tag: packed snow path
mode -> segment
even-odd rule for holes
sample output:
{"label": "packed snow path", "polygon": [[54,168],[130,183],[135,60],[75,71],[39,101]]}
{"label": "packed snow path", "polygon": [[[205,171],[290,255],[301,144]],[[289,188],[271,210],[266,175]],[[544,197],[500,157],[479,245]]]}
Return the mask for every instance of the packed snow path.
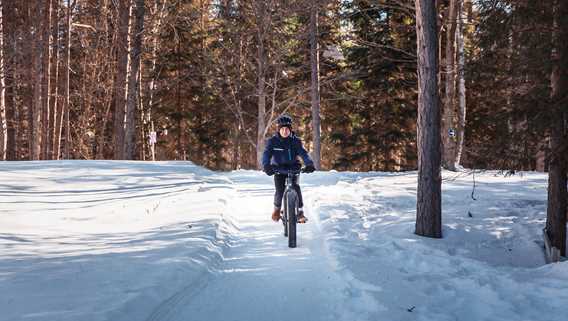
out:
{"label": "packed snow path", "polygon": [[301,177],[309,223],[299,226],[298,249],[289,249],[280,224],[271,221],[273,179],[257,171],[212,172],[187,162],[64,161],[60,162],[3,162],[0,167],[0,321],[45,321],[260,320],[319,320],[360,321],[374,320],[499,321],[519,320],[562,321],[568,299],[568,262],[545,265],[542,253],[542,230],[546,215],[546,174],[529,172],[507,177],[495,171],[476,174],[475,200],[471,198],[472,175],[443,172],[443,239],[435,240],[414,236],[416,173],[357,173],[319,172]]}
{"label": "packed snow path", "polygon": [[[188,287],[162,303],[148,320],[205,320],[216,321],[265,320],[359,320],[367,311],[369,305],[354,305],[353,290],[334,269],[335,263],[324,246],[324,240],[314,217],[308,224],[298,225],[298,247],[294,249],[288,248],[287,239],[283,235],[283,225],[269,220],[272,207],[273,191],[269,186],[252,186],[245,189],[242,182],[237,189],[235,197],[229,202],[224,217],[235,224],[222,261],[212,274],[204,280],[199,280],[197,285]],[[305,193],[309,199],[309,189]]]}

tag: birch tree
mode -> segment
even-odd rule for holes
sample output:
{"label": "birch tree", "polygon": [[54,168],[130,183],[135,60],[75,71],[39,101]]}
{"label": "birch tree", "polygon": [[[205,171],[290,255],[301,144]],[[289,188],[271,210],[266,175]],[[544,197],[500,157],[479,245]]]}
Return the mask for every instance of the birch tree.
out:
{"label": "birch tree", "polygon": [[458,0],[458,9],[456,37],[457,47],[457,72],[458,94],[458,120],[456,137],[457,135],[457,144],[454,159],[454,169],[460,166],[464,146],[466,119],[466,98],[465,73],[464,32],[465,34],[464,21],[464,0]]}
{"label": "birch tree", "polygon": [[144,18],[144,0],[136,0],[136,12],[134,17],[135,21],[134,27],[131,33],[131,39],[133,39],[130,52],[130,70],[128,82],[126,118],[125,127],[125,138],[124,157],[127,159],[134,159],[136,143],[136,102],[138,97],[137,92],[140,71],[139,73],[141,55],[142,37]]}
{"label": "birch tree", "polygon": [[456,38],[457,2],[460,0],[449,0],[449,4],[447,8],[445,32],[446,37],[445,52],[444,76],[445,82],[445,98],[443,108],[442,126],[443,126],[442,134],[443,140],[443,164],[446,169],[452,170],[456,170],[456,151],[455,100],[456,74],[456,68],[455,59]]}

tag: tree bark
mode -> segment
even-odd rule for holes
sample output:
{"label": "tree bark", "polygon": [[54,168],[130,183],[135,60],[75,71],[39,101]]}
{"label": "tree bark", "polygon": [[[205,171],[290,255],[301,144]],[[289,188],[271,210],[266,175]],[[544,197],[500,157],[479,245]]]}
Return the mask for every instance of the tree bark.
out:
{"label": "tree bark", "polygon": [[458,90],[458,115],[457,138],[457,143],[454,161],[454,169],[460,166],[464,143],[466,119],[466,102],[465,71],[464,36],[464,32],[465,32],[463,20],[464,4],[464,0],[458,0],[458,5],[457,28],[456,35],[457,41],[457,51],[458,61],[457,68]]}
{"label": "tree bark", "polygon": [[143,65],[141,62],[139,65],[139,70],[137,86],[138,115],[139,119],[138,120],[140,125],[138,129],[140,134],[138,138],[137,144],[139,147],[139,159],[145,161],[147,152],[147,145],[149,134],[146,127],[146,118],[144,101],[143,74]]}
{"label": "tree bark", "polygon": [[[15,73],[15,68],[8,68],[8,60],[12,66],[15,66],[16,60],[13,53],[17,51],[12,48],[16,46],[16,37],[12,35],[11,37],[3,37],[3,41],[4,43],[2,47],[4,60],[1,67],[4,71],[5,82],[6,88],[4,101],[5,105],[6,129],[6,149],[5,160],[17,160],[17,144],[16,117],[15,113],[16,105],[14,97],[14,89],[16,82],[14,77]],[[15,4],[2,0],[2,28],[3,34],[8,35],[15,32],[14,23],[13,25],[14,18],[6,15],[9,12],[13,12]]]}
{"label": "tree bark", "polygon": [[[67,44],[65,47],[66,51],[65,56],[65,111],[64,109],[65,116],[65,158],[70,160],[71,156],[71,123],[69,117],[71,109],[70,90],[70,76],[69,72],[71,67],[71,37],[72,17],[71,12],[73,12],[72,8],[76,7],[75,6],[75,0],[72,6],[68,0],[67,5]],[[59,135],[61,138],[61,129]]]}
{"label": "tree bark", "polygon": [[237,37],[238,48],[236,61],[237,69],[236,81],[234,95],[234,100],[236,107],[236,116],[237,120],[236,129],[235,147],[233,153],[233,159],[234,163],[233,168],[235,170],[240,169],[242,165],[241,154],[242,156],[241,147],[241,136],[243,132],[248,138],[249,136],[243,124],[244,122],[242,116],[242,84],[243,72],[242,68],[243,54],[243,36],[242,31],[239,31]]}
{"label": "tree bark", "polygon": [[117,52],[117,72],[115,80],[114,107],[114,159],[124,159],[124,151],[125,131],[124,131],[127,90],[128,55],[129,47],[128,41],[130,10],[131,9],[130,0],[119,0],[118,15],[118,32],[115,45]]}
{"label": "tree bark", "polygon": [[53,57],[52,69],[51,74],[54,75],[54,80],[51,87],[52,87],[51,92],[53,93],[52,102],[50,108],[51,113],[49,118],[50,120],[48,128],[49,128],[49,142],[47,158],[50,159],[54,159],[57,155],[55,148],[56,144],[57,124],[60,106],[59,91],[59,67],[60,63],[59,54],[60,41],[59,30],[59,5],[58,0],[54,0],[53,3],[53,14],[54,20],[51,32],[53,41],[55,43]]}
{"label": "tree bark", "polygon": [[33,106],[30,113],[31,117],[31,124],[30,157],[31,160],[39,160],[41,155],[41,135],[42,87],[42,77],[44,74],[43,69],[42,58],[43,40],[41,34],[42,19],[38,19],[35,17],[41,17],[43,12],[41,3],[30,4],[32,5],[31,15],[29,19],[33,24],[34,34],[39,34],[39,36],[35,42],[32,38],[32,47],[33,65],[31,71],[31,75],[33,78]]}
{"label": "tree bark", "polygon": [[[152,47],[150,76],[150,80],[148,86],[148,101],[144,112],[145,134],[143,138],[147,143],[148,141],[150,132],[154,131],[152,124],[152,112],[154,105],[154,97],[156,89],[156,83],[158,78],[157,69],[157,62],[159,46],[159,37],[164,16],[167,0],[164,0],[160,9],[158,5],[158,1],[155,1],[154,6],[154,11],[153,15],[154,17],[152,35]],[[152,160],[155,160],[155,153],[153,152],[154,148],[150,146],[151,155]]]}
{"label": "tree bark", "polygon": [[177,126],[178,130],[177,141],[177,148],[175,152],[176,156],[175,160],[182,159],[180,155],[185,155],[185,146],[186,146],[184,137],[185,133],[185,123],[182,119],[181,115],[183,115],[184,107],[182,104],[181,93],[181,52],[180,48],[181,46],[180,42],[182,42],[178,36],[176,43],[176,64],[177,64],[175,72],[176,76],[176,102],[177,112],[179,116],[177,118]]}
{"label": "tree bark", "polygon": [[255,3],[257,7],[257,47],[257,77],[258,113],[257,117],[258,121],[257,140],[256,150],[257,158],[257,168],[261,168],[262,162],[262,158],[265,142],[266,118],[266,94],[265,90],[266,82],[266,73],[265,69],[266,65],[265,39],[267,14],[266,5],[263,0],[257,0]]}
{"label": "tree bark", "polygon": [[550,140],[551,154],[548,185],[548,196],[546,230],[552,246],[560,250],[561,256],[566,256],[567,188],[567,161],[566,157],[567,147],[566,124],[568,104],[567,100],[568,94],[566,90],[568,86],[568,2],[557,0],[554,6],[553,33],[552,60],[551,87],[552,114],[551,121],[551,136]]}
{"label": "tree bark", "polygon": [[22,93],[22,102],[20,110],[16,109],[18,114],[17,116],[18,124],[22,134],[18,137],[18,153],[19,159],[33,159],[33,155],[34,123],[33,112],[35,108],[35,86],[37,73],[35,73],[37,56],[36,51],[37,44],[32,35],[36,31],[39,20],[31,18],[40,14],[37,9],[37,5],[31,2],[21,2],[23,12],[21,22],[22,25],[29,26],[19,28],[22,34],[22,41],[14,49],[14,53],[19,52],[24,53],[23,57],[18,59],[18,66],[15,70],[21,77],[23,83],[18,93]]}
{"label": "tree bark", "polygon": [[124,154],[125,158],[131,160],[135,158],[136,140],[136,118],[137,86],[139,79],[140,62],[141,56],[142,35],[144,19],[144,0],[136,0],[135,24],[130,38],[133,39],[130,52],[130,69],[128,82],[127,99],[127,107],[125,127],[125,149]]}
{"label": "tree bark", "polygon": [[440,112],[437,77],[438,65],[438,46],[436,21],[437,17],[434,2],[429,0],[415,0],[416,12],[418,65],[418,121],[417,126],[418,164],[417,213],[415,234],[423,236],[438,238],[442,238],[441,223],[441,178],[440,167],[441,163],[440,140]]}
{"label": "tree bark", "polygon": [[[70,158],[70,146],[71,142],[70,127],[70,58],[72,18],[72,9],[75,4],[75,0],[71,6],[70,0],[67,1],[66,16],[66,34],[65,43],[66,41],[64,56],[64,94],[65,96],[63,109],[61,115],[61,123],[58,128],[58,136],[56,149],[58,154],[58,159],[60,159],[60,146],[62,133],[63,123],[65,123],[65,134],[66,136],[65,141],[64,152],[66,160]],[[63,121],[63,115],[65,115],[65,121]]]}
{"label": "tree bark", "polygon": [[0,160],[6,160],[7,148],[7,130],[6,107],[6,101],[5,97],[6,89],[6,84],[5,77],[6,67],[5,69],[6,64],[4,48],[4,31],[5,33],[3,16],[4,6],[3,0],[0,0]]}
{"label": "tree bark", "polygon": [[42,123],[41,138],[41,159],[48,160],[49,135],[50,109],[51,91],[50,93],[51,81],[51,67],[52,45],[51,29],[52,11],[52,4],[53,0],[48,0],[45,2],[44,15],[44,21],[42,27],[43,47],[42,66],[43,75],[42,78],[42,114],[41,119]]}
{"label": "tree bark", "polygon": [[446,25],[445,69],[445,93],[444,110],[442,119],[443,155],[443,164],[446,169],[456,171],[456,143],[455,108],[455,86],[456,82],[455,61],[456,22],[457,10],[456,2],[461,0],[449,0],[449,6],[447,10]]}
{"label": "tree bark", "polygon": [[543,139],[538,142],[537,141],[537,146],[536,161],[534,170],[540,172],[547,172],[548,170],[548,148],[550,145],[549,140],[549,136],[548,132],[545,132],[545,135]]}
{"label": "tree bark", "polygon": [[[109,151],[112,151],[110,142],[108,142],[108,136],[107,134],[109,121],[112,122],[112,109],[114,98],[112,94],[114,91],[114,84],[115,78],[109,77],[105,86],[104,99],[102,99],[102,107],[103,111],[97,114],[97,121],[98,127],[96,140],[97,150],[95,157],[98,159],[104,159],[110,155]],[[114,65],[111,59],[107,57],[113,57],[114,49],[112,43],[112,30],[110,26],[112,18],[102,19],[97,29],[103,31],[103,44],[106,48],[101,54],[103,61],[103,68],[108,68]],[[111,0],[99,0],[99,6],[106,9],[103,12],[104,15],[109,15],[112,9],[109,4]]]}
{"label": "tree bark", "polygon": [[310,21],[310,52],[311,74],[311,103],[312,121],[313,143],[313,150],[312,154],[315,167],[318,171],[321,167],[321,130],[320,107],[320,82],[319,67],[318,22],[318,18],[319,4],[317,0],[316,0],[311,4]]}

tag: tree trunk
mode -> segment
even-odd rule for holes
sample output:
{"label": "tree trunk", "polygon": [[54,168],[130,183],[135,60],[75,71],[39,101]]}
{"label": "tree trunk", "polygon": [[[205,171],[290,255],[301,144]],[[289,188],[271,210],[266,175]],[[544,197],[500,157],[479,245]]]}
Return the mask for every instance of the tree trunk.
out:
{"label": "tree trunk", "polygon": [[465,64],[464,45],[464,33],[465,31],[463,22],[464,0],[458,0],[457,32],[456,30],[458,65],[457,69],[458,89],[458,115],[457,138],[457,143],[454,162],[454,169],[460,166],[464,143],[466,119],[466,93],[464,71]]}
{"label": "tree trunk", "polygon": [[176,70],[176,103],[178,115],[177,121],[178,133],[177,141],[176,160],[180,159],[185,160],[185,149],[187,145],[185,143],[185,123],[180,115],[183,115],[184,109],[182,104],[181,93],[181,52],[180,48],[181,46],[180,42],[182,41],[178,37],[176,45],[176,61],[177,65]]}
{"label": "tree trunk", "polygon": [[318,10],[319,5],[317,0],[316,0],[311,4],[310,23],[310,51],[311,73],[311,102],[312,120],[313,142],[313,159],[315,167],[319,170],[321,167],[321,131],[320,108],[320,80],[319,69],[318,22]]}
{"label": "tree trunk", "polygon": [[437,78],[438,62],[438,48],[436,21],[436,8],[433,1],[427,0],[416,0],[417,51],[418,55],[418,121],[417,125],[418,163],[418,176],[416,234],[424,236],[438,238],[442,237],[441,228],[441,180],[440,167],[441,163],[440,142],[440,113]]}
{"label": "tree trunk", "polygon": [[32,4],[32,15],[29,17],[33,24],[34,34],[40,35],[37,40],[31,39],[32,43],[32,47],[33,65],[31,70],[31,74],[33,78],[33,106],[31,109],[31,124],[30,157],[31,160],[39,160],[41,155],[41,135],[42,87],[43,66],[42,59],[43,40],[40,33],[42,24],[42,19],[38,19],[35,17],[41,17],[43,12],[41,3]]}
{"label": "tree trunk", "polygon": [[124,155],[126,159],[132,160],[135,156],[136,142],[136,117],[137,85],[140,80],[138,76],[139,74],[141,54],[142,36],[144,17],[144,0],[136,0],[135,24],[131,36],[132,42],[130,54],[130,68],[127,95],[127,107],[125,129],[125,151]]}
{"label": "tree trunk", "polygon": [[445,59],[445,94],[444,109],[442,121],[443,128],[442,132],[443,142],[443,164],[446,169],[456,171],[456,164],[455,160],[456,154],[456,144],[455,107],[455,86],[456,82],[455,61],[456,20],[457,12],[457,7],[456,2],[461,0],[449,0],[448,13],[446,19],[446,36]]}
{"label": "tree trunk", "polygon": [[18,59],[18,66],[22,68],[16,68],[15,71],[20,74],[25,84],[22,85],[18,93],[22,93],[22,103],[21,108],[18,112],[18,123],[22,133],[21,137],[18,137],[19,142],[18,147],[19,159],[33,159],[34,122],[35,97],[37,93],[35,91],[36,77],[38,74],[34,72],[37,67],[37,51],[36,53],[37,42],[41,39],[34,40],[33,34],[38,27],[39,19],[33,19],[41,13],[37,9],[37,5],[31,2],[22,2],[23,14],[22,24],[30,27],[21,28],[23,35],[20,45],[14,48],[14,53],[19,52],[23,52],[24,56]]}
{"label": "tree trunk", "polygon": [[54,95],[51,99],[52,103],[50,109],[51,113],[49,119],[50,119],[49,126],[49,142],[47,158],[50,159],[54,159],[57,155],[55,148],[56,144],[57,124],[60,106],[59,91],[59,49],[60,45],[59,28],[59,4],[57,0],[53,2],[53,14],[54,20],[52,28],[52,38],[55,44],[54,48],[52,68],[51,74],[54,75],[54,80],[51,91]]}
{"label": "tree trunk", "polygon": [[[98,127],[96,141],[97,146],[96,159],[104,159],[110,155],[109,151],[113,151],[109,146],[107,133],[109,129],[108,127],[109,121],[112,122],[112,118],[111,111],[113,103],[114,82],[115,78],[109,77],[108,82],[105,86],[104,99],[102,99],[102,107],[104,111],[97,114],[97,121]],[[108,68],[113,65],[112,59],[107,58],[113,56],[114,49],[112,45],[111,35],[112,31],[109,26],[111,23],[109,18],[105,19],[102,19],[98,28],[99,29],[104,31],[104,43],[105,49],[101,55],[105,61],[102,68]],[[104,15],[109,15],[112,8],[109,7],[110,0],[99,0],[99,6],[105,8]]]}
{"label": "tree trunk", "polygon": [[124,159],[124,148],[125,134],[124,130],[127,89],[128,55],[129,49],[128,38],[129,32],[130,4],[130,0],[119,0],[118,15],[118,32],[115,45],[117,52],[117,72],[115,80],[114,107],[114,159]]}
{"label": "tree trunk", "polygon": [[[12,66],[16,66],[16,59],[14,59],[14,54],[15,50],[9,50],[16,46],[16,37],[12,36],[3,38],[4,43],[2,47],[4,60],[1,67],[4,71],[6,89],[5,94],[5,101],[6,133],[6,151],[5,160],[17,160],[17,148],[16,113],[15,115],[16,107],[14,92],[14,88],[16,84],[15,75],[15,68],[7,68],[8,64],[8,59]],[[2,0],[2,28],[3,34],[8,35],[15,32],[16,28],[14,28],[14,18],[6,15],[7,12],[12,12],[14,5],[15,4]]]}
{"label": "tree trunk", "polygon": [[236,123],[233,127],[233,142],[232,161],[231,168],[234,170],[240,169],[239,168],[240,161],[239,158],[240,135],[241,136],[240,124]]}
{"label": "tree trunk", "polygon": [[6,83],[5,79],[6,65],[4,47],[4,33],[5,33],[3,16],[4,6],[3,0],[0,0],[0,160],[6,160],[7,148],[7,130],[6,107],[6,101],[5,96],[6,90]]}
{"label": "tree trunk", "polygon": [[[155,21],[152,33],[152,53],[150,75],[150,81],[148,87],[148,100],[145,112],[145,119],[146,129],[145,133],[148,134],[154,130],[152,126],[152,112],[154,105],[154,97],[156,89],[156,84],[158,76],[156,67],[159,47],[159,37],[164,16],[167,0],[164,0],[160,9],[158,7],[158,1],[155,2],[154,7],[154,16],[158,15]],[[152,151],[152,160],[156,160],[154,154]],[[145,136],[145,141],[148,141],[148,136]],[[153,150],[152,145],[149,150]]]}
{"label": "tree trunk", "polygon": [[566,161],[567,143],[566,130],[567,106],[568,70],[568,5],[566,1],[558,0],[554,6],[552,63],[551,86],[552,90],[551,94],[552,108],[550,146],[551,144],[551,157],[550,161],[546,230],[552,246],[560,250],[561,256],[566,256],[567,188],[567,174]]}
{"label": "tree trunk", "polygon": [[537,148],[536,161],[534,170],[540,172],[544,172],[548,171],[547,160],[548,162],[548,154],[549,140],[548,133],[545,133],[545,137],[537,143]]}
{"label": "tree trunk", "polygon": [[242,120],[242,84],[243,72],[242,68],[243,54],[243,36],[241,31],[239,31],[238,36],[238,52],[236,64],[237,64],[237,72],[235,90],[235,103],[237,111],[237,117],[238,121],[236,127],[237,132],[236,133],[237,136],[235,144],[237,145],[234,149],[234,157],[235,163],[233,169],[239,169],[243,165],[242,162],[241,135],[244,133],[248,137],[249,137]]}
{"label": "tree trunk", "polygon": [[266,63],[266,54],[264,45],[266,28],[265,24],[267,12],[266,5],[263,0],[256,1],[256,5],[258,6],[257,15],[258,30],[257,31],[257,74],[258,82],[257,86],[258,104],[258,117],[257,144],[256,148],[257,160],[257,168],[261,168],[262,164],[262,156],[265,144],[266,116],[266,94],[265,90],[266,82],[266,75],[265,71]]}
{"label": "tree trunk", "polygon": [[[243,35],[241,30],[239,30],[236,36],[236,41],[237,45],[236,56],[231,54],[232,65],[236,66],[236,72],[234,89],[232,94],[235,107],[234,115],[236,120],[234,130],[233,162],[232,167],[235,170],[241,168],[242,164],[241,136],[244,134],[248,139],[249,137],[245,128],[242,116],[243,112],[242,107],[242,90],[243,68],[242,69],[243,61],[243,49],[244,45],[243,40]],[[226,1],[225,9],[226,7],[226,13],[230,12],[228,1]]]}
{"label": "tree trunk", "polygon": [[139,146],[139,159],[145,161],[147,152],[147,143],[149,135],[146,126],[146,120],[144,100],[143,75],[143,64],[140,62],[139,67],[137,87],[138,115],[139,119],[138,119],[140,126],[138,127],[140,135],[136,144]]}
{"label": "tree trunk", "polygon": [[51,92],[50,93],[51,81],[51,67],[52,45],[51,31],[52,9],[52,4],[53,0],[46,0],[44,11],[44,21],[42,27],[42,33],[43,41],[42,45],[43,49],[42,64],[43,75],[42,80],[42,114],[41,119],[42,123],[41,138],[41,159],[48,160],[49,134],[49,124]]}
{"label": "tree trunk", "polygon": [[63,124],[63,117],[65,114],[65,131],[66,135],[64,152],[66,160],[70,158],[70,121],[69,117],[70,113],[70,57],[72,17],[71,19],[72,7],[74,8],[75,0],[71,6],[70,0],[67,2],[66,27],[66,32],[64,58],[64,68],[63,66],[64,74],[64,105],[60,117],[60,125],[58,126],[57,143],[56,150],[58,154],[57,159],[61,159],[60,148]]}

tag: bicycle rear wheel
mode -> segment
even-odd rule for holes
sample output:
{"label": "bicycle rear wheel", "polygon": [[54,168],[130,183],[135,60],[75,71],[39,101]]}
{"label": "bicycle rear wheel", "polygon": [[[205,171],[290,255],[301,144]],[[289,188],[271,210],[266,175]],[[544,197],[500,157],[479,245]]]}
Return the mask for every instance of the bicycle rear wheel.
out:
{"label": "bicycle rear wheel", "polygon": [[298,198],[296,192],[291,192],[287,194],[286,203],[286,211],[285,215],[287,218],[288,242],[290,248],[296,248],[296,226],[297,220],[296,216],[298,203]]}

